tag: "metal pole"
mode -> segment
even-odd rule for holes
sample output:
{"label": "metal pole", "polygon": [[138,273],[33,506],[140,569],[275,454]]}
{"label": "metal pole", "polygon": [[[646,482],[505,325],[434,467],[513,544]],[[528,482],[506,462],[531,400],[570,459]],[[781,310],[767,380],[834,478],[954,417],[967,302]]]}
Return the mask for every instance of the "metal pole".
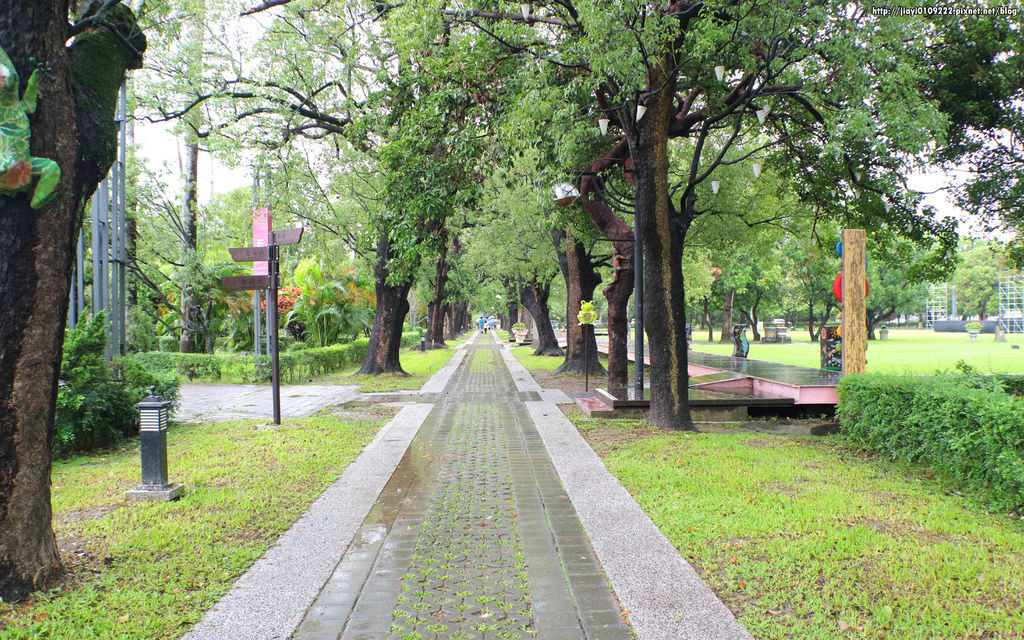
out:
{"label": "metal pole", "polygon": [[[254,352],[256,356],[261,355],[262,333],[262,312],[260,308],[261,298],[260,290],[256,289],[253,293],[254,333]],[[254,166],[252,201],[253,213],[255,216],[259,205],[259,184],[260,180],[259,175],[255,167]]]}
{"label": "metal pole", "polygon": [[644,399],[644,298],[643,294],[644,284],[644,274],[643,247],[644,237],[641,211],[640,207],[635,207],[634,218],[634,272],[635,327],[634,348],[634,390],[636,399]]}
{"label": "metal pole", "polygon": [[120,331],[118,336],[119,352],[121,356],[126,355],[127,335],[127,308],[126,285],[127,235],[126,214],[127,202],[126,193],[127,147],[128,143],[127,134],[128,121],[127,114],[127,78],[121,88],[121,107],[122,121],[121,125],[120,176],[120,195],[121,199],[119,207],[118,254],[119,326]]}
{"label": "metal pole", "polygon": [[90,215],[91,219],[91,255],[93,266],[91,299],[92,297],[92,315],[99,313],[102,308],[101,303],[102,299],[101,294],[102,285],[101,246],[100,242],[102,236],[99,216],[100,202],[100,192],[98,188],[92,198]]}
{"label": "metal pole", "polygon": [[[266,324],[267,328],[266,339],[266,353],[272,353],[271,349],[274,348],[273,355],[276,364],[277,334],[277,327],[276,316],[277,312],[276,305],[277,298],[276,289],[277,285],[273,284],[275,289],[272,299],[268,292],[266,307]],[[265,170],[265,174],[263,188],[263,204],[269,211],[270,203],[270,184],[271,172],[268,166]],[[271,244],[274,244],[273,239],[273,224],[270,224],[268,231],[270,232]],[[271,345],[272,340],[270,331],[274,331],[273,348]],[[273,302],[274,309],[271,311],[271,302]],[[279,420],[274,423],[279,423]]]}
{"label": "metal pole", "polygon": [[76,291],[77,278],[74,270],[73,269],[71,285],[69,296],[69,301],[67,317],[67,329],[74,329],[77,321],[77,311],[76,300],[77,296]]}
{"label": "metal pole", "polygon": [[85,263],[84,230],[80,228],[78,236],[77,249],[76,278],[76,290],[77,294],[76,307],[76,320],[80,318],[82,313],[85,309],[84,284],[84,265]]}
{"label": "metal pole", "polygon": [[280,391],[277,320],[277,299],[279,268],[279,247],[272,243],[270,247],[270,289],[268,293],[267,303],[269,324],[268,325],[268,335],[272,365],[273,407],[273,424],[280,424]]}
{"label": "metal pole", "polygon": [[105,348],[105,359],[110,360],[113,354],[112,347],[112,333],[111,326],[113,313],[110,286],[111,282],[111,253],[112,233],[111,188],[109,174],[100,185],[101,196],[102,246],[101,244],[102,276],[103,287],[102,292],[102,308],[106,313],[106,322],[105,332],[107,340]]}
{"label": "metal pole", "polygon": [[120,281],[118,272],[120,223],[119,207],[120,203],[120,168],[119,160],[115,159],[108,174],[110,202],[109,215],[110,224],[109,247],[109,268],[110,291],[108,302],[108,350],[112,356],[121,354],[118,344],[120,332],[120,323],[118,303],[120,299],[119,286]]}

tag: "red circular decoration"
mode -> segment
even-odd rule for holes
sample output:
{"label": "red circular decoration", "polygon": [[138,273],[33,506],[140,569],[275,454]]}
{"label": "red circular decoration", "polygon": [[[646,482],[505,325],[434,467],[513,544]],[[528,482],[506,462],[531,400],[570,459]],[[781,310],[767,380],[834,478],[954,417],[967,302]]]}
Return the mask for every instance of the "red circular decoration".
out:
{"label": "red circular decoration", "polygon": [[[839,273],[834,280],[833,285],[833,293],[839,302],[843,302],[842,293],[842,273]],[[865,278],[865,296],[867,296],[870,290],[869,283]]]}

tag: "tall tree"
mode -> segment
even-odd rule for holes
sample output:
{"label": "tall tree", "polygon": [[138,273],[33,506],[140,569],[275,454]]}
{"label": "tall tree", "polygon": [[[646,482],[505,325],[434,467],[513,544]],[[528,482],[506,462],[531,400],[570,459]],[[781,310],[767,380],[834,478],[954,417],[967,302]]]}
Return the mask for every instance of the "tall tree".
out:
{"label": "tall tree", "polygon": [[36,0],[9,0],[0,14],[0,46],[9,56],[20,79],[16,89],[20,96],[33,72],[39,70],[39,96],[37,112],[30,116],[32,156],[55,160],[62,170],[57,199],[37,210],[30,205],[30,194],[0,197],[0,369],[0,597],[9,602],[46,585],[61,569],[51,522],[50,489],[50,445],[76,234],[84,205],[114,161],[116,126],[113,120],[117,95],[126,70],[140,67],[146,41],[128,7],[114,3],[91,3],[72,27],[68,0],[40,3]]}
{"label": "tall tree", "polygon": [[[949,119],[949,132],[945,144],[938,147],[937,158],[962,178],[954,188],[957,204],[964,210],[975,214],[973,222],[977,228],[990,231],[1002,228],[1019,234],[1024,227],[1024,67],[1024,37],[1019,26],[1024,4],[1019,0],[999,4],[999,12],[983,15],[937,17],[943,28],[942,39],[936,39],[928,71],[927,88]],[[1019,240],[1012,243],[1010,257],[1024,266],[1024,256]]]}

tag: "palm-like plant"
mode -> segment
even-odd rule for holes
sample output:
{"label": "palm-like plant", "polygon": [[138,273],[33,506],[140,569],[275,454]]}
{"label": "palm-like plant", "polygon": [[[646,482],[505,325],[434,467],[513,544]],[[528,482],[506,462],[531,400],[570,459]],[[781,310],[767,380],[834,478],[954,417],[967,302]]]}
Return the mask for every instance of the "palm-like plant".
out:
{"label": "palm-like plant", "polygon": [[339,342],[346,336],[354,336],[370,327],[375,302],[374,295],[366,280],[359,277],[354,267],[346,266],[338,276],[325,273],[318,263],[308,259],[302,261],[295,270],[294,283],[303,290],[286,319],[286,325],[296,327],[300,337],[310,346],[325,346]]}

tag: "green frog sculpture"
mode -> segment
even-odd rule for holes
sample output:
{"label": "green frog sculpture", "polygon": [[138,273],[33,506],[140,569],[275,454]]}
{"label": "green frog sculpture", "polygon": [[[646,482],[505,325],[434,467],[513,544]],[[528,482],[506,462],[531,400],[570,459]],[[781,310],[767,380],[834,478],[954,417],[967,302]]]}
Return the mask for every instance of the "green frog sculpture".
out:
{"label": "green frog sculpture", "polygon": [[38,70],[34,71],[29,79],[23,96],[19,99],[19,77],[11,61],[4,51],[0,48],[0,196],[9,196],[30,190],[33,177],[38,179],[31,201],[32,208],[39,209],[50,201],[56,194],[56,189],[61,173],[58,164],[51,159],[31,157],[30,152],[30,128],[28,115],[35,112],[38,89]]}

